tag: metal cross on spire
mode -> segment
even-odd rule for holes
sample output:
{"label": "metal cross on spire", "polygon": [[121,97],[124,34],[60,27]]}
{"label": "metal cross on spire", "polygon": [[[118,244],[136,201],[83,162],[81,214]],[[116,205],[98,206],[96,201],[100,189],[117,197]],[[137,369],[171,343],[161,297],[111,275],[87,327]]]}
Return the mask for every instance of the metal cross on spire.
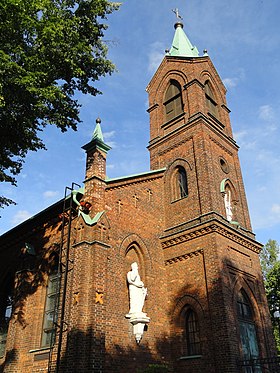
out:
{"label": "metal cross on spire", "polygon": [[172,12],[176,15],[176,17],[178,20],[180,19],[183,20],[182,16],[179,14],[179,9],[177,8],[173,9],[172,8]]}

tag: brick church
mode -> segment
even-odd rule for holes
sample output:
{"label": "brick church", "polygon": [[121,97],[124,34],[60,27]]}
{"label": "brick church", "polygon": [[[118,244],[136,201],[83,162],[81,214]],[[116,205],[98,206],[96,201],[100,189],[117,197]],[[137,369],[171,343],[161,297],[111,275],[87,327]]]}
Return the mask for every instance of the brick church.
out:
{"label": "brick church", "polygon": [[270,364],[276,354],[259,259],[262,245],[256,241],[252,231],[238,156],[238,146],[233,138],[226,98],[226,90],[206,51],[201,57],[186,35],[181,22],[176,22],[172,45],[148,85],[150,126],[150,170],[144,173],[111,179],[106,176],[106,156],[110,148],[103,140],[101,119],[97,119],[92,138],[83,148],[86,154],[86,168],[83,188],[75,184],[67,188],[64,198],[1,236],[0,241],[0,365],[3,372],[46,372],[143,373],[147,372],[228,373],[272,372]]}

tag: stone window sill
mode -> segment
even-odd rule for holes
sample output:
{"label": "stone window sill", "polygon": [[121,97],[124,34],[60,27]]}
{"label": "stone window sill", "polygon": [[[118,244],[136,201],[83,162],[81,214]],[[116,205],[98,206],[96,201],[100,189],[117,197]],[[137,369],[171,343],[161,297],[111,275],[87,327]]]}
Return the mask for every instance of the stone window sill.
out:
{"label": "stone window sill", "polygon": [[202,357],[202,355],[191,355],[189,356],[182,356],[179,358],[177,359],[180,360],[185,360],[198,359]]}

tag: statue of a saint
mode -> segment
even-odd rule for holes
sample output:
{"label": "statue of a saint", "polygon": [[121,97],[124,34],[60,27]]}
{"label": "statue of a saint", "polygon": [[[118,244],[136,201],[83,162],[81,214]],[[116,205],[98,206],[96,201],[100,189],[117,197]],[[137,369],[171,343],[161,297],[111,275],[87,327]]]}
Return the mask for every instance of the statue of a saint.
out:
{"label": "statue of a saint", "polygon": [[138,266],[136,262],[135,262],[131,264],[131,269],[132,270],[127,273],[127,280],[129,288],[130,308],[128,315],[125,316],[129,318],[134,314],[137,313],[142,313],[142,311],[147,293],[147,288],[144,287],[144,283],[141,280],[138,270]]}

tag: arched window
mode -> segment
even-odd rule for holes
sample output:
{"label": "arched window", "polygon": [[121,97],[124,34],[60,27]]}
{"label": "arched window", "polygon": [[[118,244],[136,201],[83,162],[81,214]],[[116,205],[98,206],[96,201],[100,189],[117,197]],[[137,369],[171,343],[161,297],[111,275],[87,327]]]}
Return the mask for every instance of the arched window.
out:
{"label": "arched window", "polygon": [[43,328],[42,335],[41,346],[44,347],[52,346],[54,342],[55,336],[55,324],[57,321],[57,317],[59,297],[60,280],[58,268],[59,264],[58,256],[54,254],[51,264],[51,269],[48,281],[46,296],[44,313]]}
{"label": "arched window", "polygon": [[192,309],[189,309],[186,314],[185,324],[186,342],[186,348],[187,356],[200,355],[201,353],[201,345],[200,338],[199,325],[197,315]]}
{"label": "arched window", "polygon": [[[256,333],[256,330],[254,322],[254,316],[252,307],[249,299],[247,295],[242,288],[238,295],[237,304],[237,311],[239,323],[240,337],[243,359],[246,360],[253,359],[257,359],[259,356],[259,352]],[[262,372],[258,366],[254,366],[254,372]],[[247,370],[244,371],[247,373],[253,372],[249,366]]]}
{"label": "arched window", "polygon": [[181,87],[179,83],[175,80],[171,80],[168,88],[165,94],[165,100],[164,100],[166,119],[167,121],[172,119],[183,112],[183,107],[182,96]]}
{"label": "arched window", "polygon": [[216,104],[215,97],[211,88],[211,86],[208,80],[205,83],[205,88],[204,86],[206,105],[209,112],[209,113],[216,117],[218,117],[217,102]]}
{"label": "arched window", "polygon": [[187,174],[185,168],[181,166],[177,166],[179,167],[176,167],[174,176],[173,180],[175,189],[174,198],[175,199],[179,199],[184,198],[188,196],[188,187]]}

